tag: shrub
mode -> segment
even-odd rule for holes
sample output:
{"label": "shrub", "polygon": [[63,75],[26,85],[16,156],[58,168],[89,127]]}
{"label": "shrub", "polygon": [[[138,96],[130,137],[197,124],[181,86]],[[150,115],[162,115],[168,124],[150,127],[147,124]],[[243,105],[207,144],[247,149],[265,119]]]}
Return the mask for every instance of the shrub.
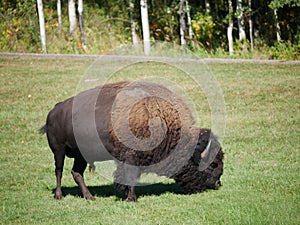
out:
{"label": "shrub", "polygon": [[285,42],[276,42],[274,46],[270,47],[269,52],[272,58],[272,59],[287,60],[299,60],[300,58],[300,44],[296,45],[294,45],[289,41]]}

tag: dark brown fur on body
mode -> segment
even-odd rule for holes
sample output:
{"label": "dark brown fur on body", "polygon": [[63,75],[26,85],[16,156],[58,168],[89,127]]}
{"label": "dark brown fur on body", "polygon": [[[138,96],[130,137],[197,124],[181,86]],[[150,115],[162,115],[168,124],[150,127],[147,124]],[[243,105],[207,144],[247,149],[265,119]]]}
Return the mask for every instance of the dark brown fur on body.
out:
{"label": "dark brown fur on body", "polygon": [[[74,164],[72,170],[73,177],[86,199],[94,199],[85,184],[83,174],[88,162],[93,165],[93,162],[114,159],[118,165],[114,175],[114,185],[119,191],[127,193],[127,201],[136,201],[137,199],[134,189],[137,180],[143,172],[154,172],[160,175],[172,178],[182,187],[185,193],[199,192],[208,189],[214,189],[220,186],[220,177],[223,172],[223,153],[219,144],[210,146],[210,150],[216,153],[215,157],[209,163],[208,167],[200,171],[199,166],[202,159],[202,155],[211,139],[218,144],[217,138],[207,129],[191,129],[193,122],[191,113],[183,101],[168,89],[160,85],[149,83],[136,83],[134,87],[127,88],[130,82],[121,82],[104,85],[81,93],[58,104],[49,112],[45,126],[40,131],[47,134],[48,142],[55,159],[56,189],[54,198],[62,199],[61,182],[65,155],[74,159]],[[139,91],[143,90],[150,94],[137,101],[130,102],[130,96],[136,93],[136,88]],[[118,116],[127,111],[128,107],[128,122]],[[100,150],[97,141],[99,137],[105,149]],[[118,94],[125,90],[125,96],[116,101]],[[130,132],[123,132],[123,136],[118,135],[129,125]],[[94,125],[97,132],[96,136],[92,131]],[[143,91],[137,93],[143,95]],[[151,95],[152,91],[157,95]],[[94,116],[95,120],[89,120]]]}
{"label": "dark brown fur on body", "polygon": [[[180,170],[174,174],[168,173],[168,168],[164,167],[165,171],[160,168],[156,168],[156,171],[149,171],[154,172],[161,176],[166,176],[175,180],[176,182],[182,189],[184,194],[190,194],[204,191],[208,189],[218,189],[221,185],[220,177],[223,173],[223,158],[224,154],[221,147],[216,149],[209,149],[217,154],[213,159],[213,160],[205,170],[199,170],[199,165],[201,161],[201,154],[205,151],[207,146],[210,139],[212,139],[218,143],[216,138],[209,129],[199,129],[199,138],[195,149],[192,156],[184,166],[180,166]],[[114,186],[119,192],[123,193],[128,194],[130,187],[125,185],[120,184],[115,182]],[[116,171],[115,176],[119,175],[124,177],[123,171],[125,171],[121,169]],[[180,158],[181,156],[176,155],[175,158]],[[122,174],[118,174],[119,171]]]}

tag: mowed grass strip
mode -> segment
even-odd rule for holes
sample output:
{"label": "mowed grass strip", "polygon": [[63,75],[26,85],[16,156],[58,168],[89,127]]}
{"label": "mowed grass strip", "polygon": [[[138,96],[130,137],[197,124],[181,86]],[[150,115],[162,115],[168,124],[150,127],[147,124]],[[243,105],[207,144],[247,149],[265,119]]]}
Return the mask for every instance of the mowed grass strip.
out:
{"label": "mowed grass strip", "polygon": [[[85,173],[86,182],[96,197],[96,201],[88,201],[84,200],[71,175],[72,159],[66,159],[65,168],[62,182],[65,196],[62,201],[54,201],[52,192],[55,187],[54,160],[45,137],[38,134],[37,130],[44,124],[47,114],[56,103],[74,95],[87,70],[94,61],[81,59],[51,59],[16,57],[9,58],[0,58],[0,105],[1,109],[0,116],[0,154],[0,224],[298,224],[300,220],[300,190],[299,161],[300,137],[299,133],[300,123],[300,66],[279,64],[208,64],[209,69],[218,81],[223,91],[226,107],[226,135],[222,144],[225,152],[225,166],[222,181],[223,185],[219,190],[189,195],[182,195],[177,185],[171,180],[166,180],[160,184],[138,188],[139,204],[126,203],[114,190],[110,182],[97,173]],[[172,71],[172,75],[160,65],[148,63],[140,68],[121,70],[117,78],[137,79],[146,71],[150,73],[159,73],[167,77],[174,77],[186,87],[190,97],[196,102],[198,111],[203,109],[204,118],[199,125],[210,126],[209,109],[203,93],[193,90],[185,80],[184,74],[176,70]]]}

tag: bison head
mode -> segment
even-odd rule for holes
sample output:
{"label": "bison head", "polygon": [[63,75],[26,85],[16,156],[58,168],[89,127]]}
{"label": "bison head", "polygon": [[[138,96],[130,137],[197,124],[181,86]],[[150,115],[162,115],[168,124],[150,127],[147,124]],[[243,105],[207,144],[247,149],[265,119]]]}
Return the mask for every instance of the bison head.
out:
{"label": "bison head", "polygon": [[223,172],[223,152],[219,142],[214,134],[210,130],[206,129],[200,129],[200,131],[197,145],[193,155],[187,164],[177,173],[172,177],[183,189],[184,192],[190,194],[190,193],[201,192],[207,189],[216,189],[221,186],[220,178]]}

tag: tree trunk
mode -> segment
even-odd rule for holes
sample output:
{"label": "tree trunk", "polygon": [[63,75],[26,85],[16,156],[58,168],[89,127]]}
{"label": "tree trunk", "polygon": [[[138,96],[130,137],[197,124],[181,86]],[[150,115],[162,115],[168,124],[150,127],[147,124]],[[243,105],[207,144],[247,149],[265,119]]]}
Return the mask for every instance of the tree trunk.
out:
{"label": "tree trunk", "polygon": [[80,29],[81,35],[82,47],[85,52],[87,49],[85,41],[84,23],[83,14],[83,0],[78,0],[78,7],[79,19]]}
{"label": "tree trunk", "polygon": [[232,18],[233,12],[232,0],[228,0],[229,6],[229,24],[227,29],[227,33],[229,48],[229,53],[231,57],[234,54],[233,43],[232,30],[233,32],[233,22]]}
{"label": "tree trunk", "polygon": [[253,20],[254,24],[253,30],[254,34],[254,39],[255,39],[254,41],[258,39],[259,39],[260,34],[259,27],[260,22],[258,16],[256,16],[258,15],[254,16],[254,22]]}
{"label": "tree trunk", "polygon": [[251,14],[252,12],[252,4],[251,0],[248,0],[248,6],[250,11],[249,20],[249,30],[250,42],[251,50],[253,53],[254,49],[253,34],[253,23]]}
{"label": "tree trunk", "polygon": [[281,34],[280,25],[278,21],[278,18],[277,9],[274,9],[274,13],[276,26],[276,33],[277,41],[280,42],[281,41],[281,37],[280,32]]}
{"label": "tree trunk", "polygon": [[46,42],[46,40],[45,25],[43,9],[43,5],[42,0],[37,0],[38,11],[39,19],[40,31],[40,35],[42,50],[43,53],[47,53]]}
{"label": "tree trunk", "polygon": [[62,21],[61,6],[61,0],[57,0],[57,10],[58,22],[58,26],[60,32],[62,29]]}
{"label": "tree trunk", "polygon": [[185,37],[186,29],[185,17],[184,6],[183,8],[185,1],[186,0],[180,0],[180,11],[179,9],[180,17],[179,19],[180,23],[180,34],[181,42],[182,52],[185,53],[186,53],[186,41]]}
{"label": "tree trunk", "polygon": [[150,32],[149,28],[148,13],[147,0],[142,0],[140,1],[141,11],[142,26],[143,34],[144,52],[145,55],[149,55],[150,53]]}
{"label": "tree trunk", "polygon": [[130,0],[129,4],[130,8],[130,22],[131,28],[132,42],[134,46],[137,46],[139,42],[138,39],[138,37],[136,33],[136,28],[133,14],[134,10],[134,2],[131,0]]}
{"label": "tree trunk", "polygon": [[71,36],[73,36],[77,26],[76,13],[75,3],[74,0],[68,0],[68,9],[69,19],[70,27],[69,31]]}
{"label": "tree trunk", "polygon": [[211,10],[210,4],[209,0],[205,0],[205,5],[206,13],[209,14],[210,14]]}
{"label": "tree trunk", "polygon": [[219,13],[219,9],[218,4],[215,4],[214,16],[217,22],[220,18]]}
{"label": "tree trunk", "polygon": [[187,21],[189,29],[188,28],[189,32],[189,39],[192,40],[194,35],[193,32],[191,18],[190,14],[190,10],[188,0],[184,1],[186,2],[186,7],[187,17]]}
{"label": "tree trunk", "polygon": [[243,52],[245,51],[247,47],[246,46],[246,37],[245,28],[244,24],[243,15],[242,0],[237,0],[237,5],[238,21],[239,36],[239,40],[242,42],[243,46]]}

